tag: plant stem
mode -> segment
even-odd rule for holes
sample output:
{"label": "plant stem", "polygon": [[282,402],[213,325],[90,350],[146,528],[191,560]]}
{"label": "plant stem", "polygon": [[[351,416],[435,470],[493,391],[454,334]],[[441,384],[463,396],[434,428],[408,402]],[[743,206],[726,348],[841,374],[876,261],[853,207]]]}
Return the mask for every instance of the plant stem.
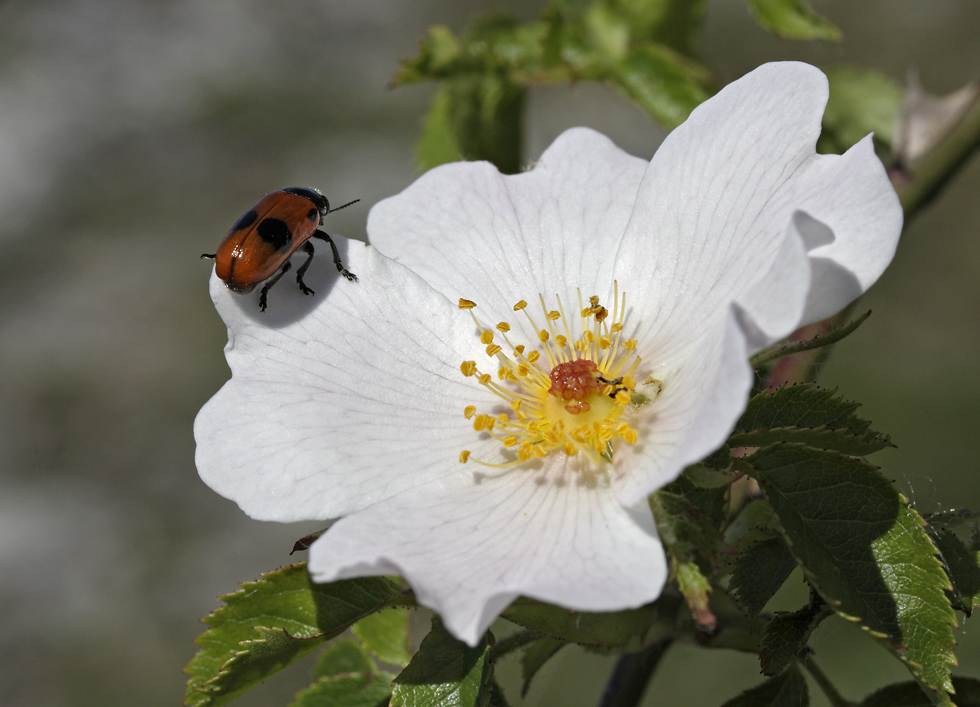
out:
{"label": "plant stem", "polygon": [[849,701],[842,697],[824,673],[814,661],[812,656],[808,656],[802,662],[804,667],[824,693],[834,707],[856,707],[856,703]]}
{"label": "plant stem", "polygon": [[636,653],[626,654],[620,657],[613,670],[602,696],[599,707],[635,707],[641,700],[648,684],[654,673],[660,660],[670,645],[672,639],[664,639]]}

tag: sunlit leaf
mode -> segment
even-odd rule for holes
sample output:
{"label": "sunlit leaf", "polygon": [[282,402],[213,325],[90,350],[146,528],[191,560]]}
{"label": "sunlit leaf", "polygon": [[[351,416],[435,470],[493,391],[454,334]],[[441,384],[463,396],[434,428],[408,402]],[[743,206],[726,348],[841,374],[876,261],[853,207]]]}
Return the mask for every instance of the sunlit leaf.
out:
{"label": "sunlit leaf", "polygon": [[750,11],[762,27],[777,35],[788,39],[807,40],[821,39],[839,42],[842,36],[840,30],[828,20],[817,14],[805,0],[747,0]]}
{"label": "sunlit leaf", "polygon": [[354,622],[375,611],[402,594],[403,589],[385,578],[375,577],[341,581],[329,584],[315,584],[310,580],[304,562],[265,574],[259,581],[243,584],[239,591],[221,598],[226,604],[202,620],[211,627],[195,641],[201,649],[184,670],[191,675],[185,697],[185,705],[212,707],[223,704],[350,627]]}
{"label": "sunlit leaf", "polygon": [[485,707],[490,701],[492,689],[491,682],[493,676],[492,647],[490,634],[486,634],[478,645],[472,648],[452,637],[436,618],[432,629],[409,664],[392,682],[391,707]]}
{"label": "sunlit leaf", "polygon": [[[933,703],[916,682],[910,681],[887,686],[868,696],[860,703],[859,707],[930,707]],[[980,680],[961,677],[953,677],[952,681],[955,692],[955,700],[957,707],[980,707]]]}
{"label": "sunlit leaf", "polygon": [[412,655],[410,645],[410,611],[402,608],[391,608],[370,615],[354,624],[352,628],[353,633],[361,640],[365,648],[381,661],[390,665],[405,666],[411,659]]}
{"label": "sunlit leaf", "polygon": [[359,673],[319,678],[313,685],[297,694],[295,700],[289,707],[379,707],[385,704],[391,692],[391,682],[393,675],[379,671],[378,673]]}
{"label": "sunlit leaf", "polygon": [[875,133],[875,141],[881,145],[891,147],[902,99],[902,88],[896,81],[874,69],[853,67],[835,67],[827,71],[830,87],[830,94],[823,120],[823,131],[817,148],[822,152],[842,153],[869,133]]}
{"label": "sunlit leaf", "polygon": [[860,624],[905,663],[914,676],[931,689],[936,704],[949,704],[950,666],[954,663],[952,630],[956,619],[945,592],[951,587],[922,520],[875,468],[860,460],[799,445],[784,444],[766,448],[748,458],[758,482],[777,515],[791,549],[814,588],[837,613]]}

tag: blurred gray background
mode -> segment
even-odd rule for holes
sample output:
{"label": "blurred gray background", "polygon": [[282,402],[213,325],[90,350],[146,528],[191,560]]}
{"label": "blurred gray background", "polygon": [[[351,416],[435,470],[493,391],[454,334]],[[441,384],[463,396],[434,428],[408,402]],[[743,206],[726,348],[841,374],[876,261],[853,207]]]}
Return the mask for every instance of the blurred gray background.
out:
{"label": "blurred gray background", "polygon": [[[10,0],[0,5],[0,441],[0,705],[179,705],[200,617],[219,605],[215,596],[288,561],[290,544],[318,524],[286,526],[253,521],[200,483],[193,464],[192,422],[197,409],[226,380],[225,331],[206,293],[211,265],[198,259],[261,194],[288,185],[316,185],[337,204],[359,197],[362,203],[331,216],[331,232],[362,239],[370,205],[406,187],[415,176],[412,143],[432,86],[386,90],[399,58],[412,55],[428,24],[440,22],[460,31],[474,14],[500,8],[530,19],[538,3],[432,0],[293,0],[285,4],[252,0]],[[899,445],[875,458],[921,511],[980,503],[980,368],[980,160],[974,160],[937,202],[908,228],[894,264],[865,300],[875,313],[856,335],[839,346],[821,381],[864,403],[863,412]],[[914,67],[928,90],[944,94],[980,76],[980,7],[975,0],[814,0],[813,5],[845,31],[842,45],[792,43],[770,37],[753,23],[741,0],[711,0],[704,44],[705,61],[727,82],[767,60],[799,58],[825,67],[845,61],[876,67],[900,81]],[[537,89],[530,98],[526,158],[535,158],[560,131],[575,124],[598,128],[634,154],[650,157],[663,135],[641,113],[599,85]],[[716,705],[760,679],[755,658],[678,646],[669,654],[647,697],[647,704]],[[908,679],[907,671],[851,626],[834,619],[820,627],[815,643],[821,664],[853,700],[883,682]],[[612,660],[572,649],[548,665],[523,705],[595,705]],[[309,677],[309,665],[298,665],[242,699],[241,705],[282,705]],[[961,674],[980,676],[980,623],[960,639]]]}

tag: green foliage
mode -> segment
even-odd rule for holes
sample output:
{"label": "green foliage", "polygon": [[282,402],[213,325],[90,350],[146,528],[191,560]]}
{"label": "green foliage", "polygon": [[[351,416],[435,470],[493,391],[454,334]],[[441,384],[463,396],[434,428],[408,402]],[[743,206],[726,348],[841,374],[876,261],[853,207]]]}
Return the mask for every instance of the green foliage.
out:
{"label": "green foliage", "polygon": [[501,614],[507,620],[548,637],[582,645],[610,649],[636,650],[645,642],[651,642],[662,637],[658,631],[663,629],[663,618],[672,621],[677,609],[677,603],[670,597],[663,597],[657,602],[635,609],[602,613],[573,611],[522,597],[516,600]]}
{"label": "green foliage", "polygon": [[805,678],[794,663],[787,668],[783,673],[759,685],[744,692],[735,698],[724,703],[723,707],[806,707],[809,703],[809,695]]}
{"label": "green foliage", "polygon": [[788,613],[779,613],[766,624],[760,646],[760,662],[762,673],[768,676],[774,676],[785,670],[794,659],[802,654],[812,632],[822,620],[834,612],[818,597],[811,595],[810,603],[796,612]]}
{"label": "green foliage", "polygon": [[765,448],[748,458],[759,484],[774,509],[791,549],[813,587],[839,615],[857,622],[898,657],[932,693],[937,704],[949,704],[943,690],[950,690],[950,665],[954,663],[952,630],[956,618],[944,593],[951,587],[921,518],[877,471],[863,461],[799,445],[784,444]]}
{"label": "green foliage", "polygon": [[530,645],[522,657],[521,663],[523,683],[521,693],[522,697],[526,695],[533,679],[542,666],[548,661],[561,649],[568,644],[562,640],[546,637],[538,640]]}
{"label": "green foliage", "polygon": [[[916,682],[910,681],[885,687],[870,695],[861,702],[859,707],[930,707],[932,703]],[[953,677],[952,682],[955,692],[956,707],[980,707],[980,681],[961,677]]]}
{"label": "green foliage", "polygon": [[763,28],[783,38],[801,40],[811,40],[818,39],[840,41],[842,37],[840,30],[828,20],[817,14],[805,0],[747,0],[748,6],[753,16]]}
{"label": "green foliage", "polygon": [[402,608],[390,608],[367,616],[353,625],[352,631],[361,641],[366,649],[380,661],[389,665],[406,666],[410,661],[412,656],[410,644],[410,611]]}
{"label": "green foliage", "polygon": [[950,530],[940,529],[932,535],[941,554],[944,566],[952,584],[951,598],[953,607],[970,616],[975,608],[980,607],[980,538],[976,529],[970,543],[964,543]]}
{"label": "green foliage", "polygon": [[385,704],[391,692],[391,683],[392,675],[385,673],[373,673],[369,672],[319,678],[313,685],[297,694],[295,701],[289,707],[379,707]]}
{"label": "green foliage", "polygon": [[750,617],[755,617],[762,611],[765,605],[782,585],[796,567],[796,563],[782,538],[774,537],[750,545],[738,558],[729,585],[729,589],[744,612]]}
{"label": "green foliage", "polygon": [[434,619],[432,629],[409,664],[392,683],[391,707],[485,707],[491,700],[493,668],[492,655],[492,638],[489,632],[475,648],[471,648],[451,636],[438,620]]}
{"label": "green foliage", "polygon": [[318,677],[327,677],[342,674],[372,672],[374,664],[369,654],[359,642],[351,639],[341,638],[326,645],[319,655],[314,670],[314,675]]}
{"label": "green foliage", "polygon": [[378,609],[402,594],[402,588],[386,579],[376,577],[342,581],[324,585],[313,585],[306,571],[305,562],[265,574],[259,581],[243,584],[239,591],[221,598],[226,604],[203,620],[211,628],[196,640],[201,649],[184,670],[191,675],[185,697],[185,705],[213,707],[224,704],[348,628],[356,621]]}
{"label": "green foliage", "polygon": [[753,368],[764,370],[775,361],[783,357],[824,348],[845,338],[851,334],[872,315],[870,309],[850,322],[834,325],[828,330],[811,338],[802,340],[791,340],[774,344],[751,357],[750,361]]}
{"label": "green foliage", "polygon": [[876,144],[887,149],[891,147],[898,115],[901,108],[903,89],[899,84],[889,77],[873,69],[844,66],[827,70],[830,87],[830,95],[823,119],[823,131],[818,142],[818,150],[827,153],[841,153],[873,131]]}

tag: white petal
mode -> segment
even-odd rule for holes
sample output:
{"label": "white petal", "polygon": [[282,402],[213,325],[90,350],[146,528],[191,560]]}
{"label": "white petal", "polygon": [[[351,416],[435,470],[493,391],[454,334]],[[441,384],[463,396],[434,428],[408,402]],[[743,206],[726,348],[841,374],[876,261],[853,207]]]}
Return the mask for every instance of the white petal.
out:
{"label": "white petal", "polygon": [[802,198],[797,208],[818,221],[807,224],[811,231],[821,224],[834,235],[832,242],[814,245],[810,253],[814,279],[800,325],[818,321],[837,312],[873,284],[892,260],[903,225],[903,210],[882,164],[875,155],[870,134],[853,146],[842,156],[817,156],[808,166],[808,171],[798,187]]}
{"label": "white petal", "polygon": [[[854,148],[845,156],[816,156],[815,145],[827,96],[827,80],[818,69],[799,63],[767,64],[731,84],[696,109],[687,121],[670,134],[656,154],[638,191],[637,202],[619,253],[620,269],[642,268],[647,277],[629,281],[626,288],[651,316],[643,316],[643,329],[635,336],[642,342],[663,337],[679,342],[716,323],[734,301],[751,316],[750,343],[752,351],[790,333],[815,312],[830,314],[872,283],[890,260],[900,228],[900,210],[880,163],[867,146]],[[797,245],[786,241],[794,231],[808,249],[819,245],[820,238],[834,242],[819,247],[815,254],[834,260],[844,271],[856,273],[859,286],[832,293],[841,278],[831,279],[822,264],[812,257],[807,278]],[[830,228],[811,228],[815,218]],[[812,220],[793,216],[803,210]],[[807,299],[810,283],[814,282],[814,295]]]}
{"label": "white petal", "polygon": [[624,505],[632,505],[676,478],[685,467],[700,460],[720,447],[727,438],[744,408],[752,382],[752,371],[749,364],[744,333],[733,311],[713,329],[704,333],[703,339],[690,345],[690,349],[677,355],[675,361],[653,372],[664,384],[659,397],[638,412],[638,418],[630,421],[639,434],[635,445],[618,445],[615,454],[616,473],[613,480],[616,496]]}
{"label": "white petal", "polygon": [[401,493],[338,522],[311,547],[309,566],[315,581],[326,582],[341,578],[394,573],[407,577],[420,603],[438,612],[453,635],[474,646],[491,622],[516,596],[523,595],[575,609],[601,611],[635,607],[656,599],[667,577],[666,560],[645,501],[633,512],[620,506],[603,477],[593,477],[587,484],[564,455],[547,459],[550,469],[520,467],[499,475],[483,475],[467,470]]}
{"label": "white petal", "polygon": [[462,410],[469,402],[486,409],[499,400],[459,371],[461,361],[472,358],[479,339],[471,320],[407,269],[385,258],[368,246],[339,238],[349,269],[360,277],[360,282],[339,281],[331,265],[315,263],[306,280],[317,295],[304,298],[289,278],[278,284],[269,295],[269,312],[259,313],[255,294],[244,297],[232,293],[212,276],[211,295],[230,332],[226,354],[233,378],[202,408],[195,422],[196,460],[202,479],[219,493],[237,502],[248,515],[269,520],[328,519],[348,513],[407,488],[458,470],[458,455],[464,447],[489,458],[498,445],[478,440]]}
{"label": "white petal", "polygon": [[371,242],[383,253],[408,266],[451,299],[462,297],[478,301],[480,311],[497,320],[513,314],[510,306],[521,298],[531,301],[540,293],[547,297],[581,287],[585,296],[607,293],[613,277],[612,258],[630,214],[638,185],[647,163],[620,150],[607,138],[587,128],[576,128],[561,134],[529,172],[504,177],[490,163],[480,162],[449,164],[433,169],[400,194],[374,205],[368,217],[368,231]]}

